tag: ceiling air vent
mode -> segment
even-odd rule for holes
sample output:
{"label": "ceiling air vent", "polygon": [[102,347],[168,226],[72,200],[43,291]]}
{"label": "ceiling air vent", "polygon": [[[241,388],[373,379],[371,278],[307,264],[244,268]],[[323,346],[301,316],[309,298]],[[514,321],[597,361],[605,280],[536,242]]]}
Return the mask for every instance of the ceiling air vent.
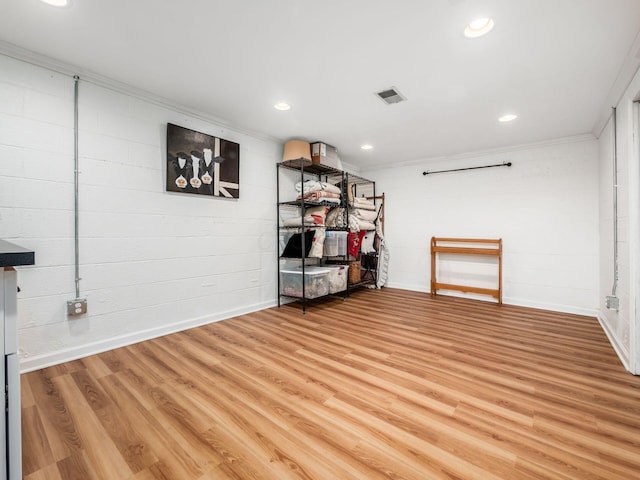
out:
{"label": "ceiling air vent", "polygon": [[376,93],[379,98],[387,104],[389,105],[401,102],[407,100],[395,87],[392,87]]}

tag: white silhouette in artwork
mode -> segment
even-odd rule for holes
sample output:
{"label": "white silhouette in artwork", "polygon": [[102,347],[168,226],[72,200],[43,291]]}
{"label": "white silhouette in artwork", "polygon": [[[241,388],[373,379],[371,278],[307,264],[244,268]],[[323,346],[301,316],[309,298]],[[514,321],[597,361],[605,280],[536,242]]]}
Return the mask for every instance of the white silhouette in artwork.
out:
{"label": "white silhouette in artwork", "polygon": [[190,185],[195,189],[199,189],[202,183],[199,177],[200,160],[201,156],[200,152],[194,150],[191,153],[193,176],[190,180]]}
{"label": "white silhouette in artwork", "polygon": [[176,178],[175,183],[178,188],[185,188],[187,185],[187,181],[182,173],[185,168],[187,160],[185,154],[181,152],[177,156],[177,161],[180,173],[180,175]]}
{"label": "white silhouette in artwork", "polygon": [[207,185],[211,185],[213,181],[212,177],[209,173],[209,168],[212,162],[213,158],[212,159],[213,153],[210,148],[203,148],[204,162],[204,172],[201,178],[202,182]]}

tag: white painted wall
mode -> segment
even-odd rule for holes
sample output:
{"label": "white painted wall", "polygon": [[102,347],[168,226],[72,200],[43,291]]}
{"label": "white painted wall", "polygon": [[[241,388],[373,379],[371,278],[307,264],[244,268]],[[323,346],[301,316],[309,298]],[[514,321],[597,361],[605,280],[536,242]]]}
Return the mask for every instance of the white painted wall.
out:
{"label": "white painted wall", "polygon": [[[80,84],[81,256],[81,294],[89,300],[89,315],[69,319],[65,312],[66,301],[74,298],[73,241],[73,81],[70,77],[0,55],[0,237],[36,250],[37,266],[20,268],[20,344],[24,371],[275,304],[275,162],[280,158],[281,144],[234,130],[168,106],[86,82]],[[585,137],[479,153],[388,169],[356,172],[377,181],[377,193],[386,192],[386,238],[391,250],[389,286],[429,291],[429,240],[431,236],[502,237],[504,242],[504,302],[509,303],[599,316],[622,358],[628,357],[634,336],[635,290],[632,286],[637,264],[637,187],[629,188],[629,175],[635,179],[631,100],[640,90],[638,75],[619,106],[621,255],[620,313],[605,310],[603,302],[611,287],[611,144],[609,128],[598,141]],[[228,201],[164,193],[165,129],[167,121],[237,142],[241,145],[241,199]],[[469,272],[480,286],[492,283],[495,265],[444,260],[445,274],[464,276]],[[509,162],[513,167],[424,176],[421,171]]]}
{"label": "white painted wall", "polygon": [[618,354],[627,369],[636,374],[640,373],[640,327],[640,320],[636,304],[640,288],[638,281],[640,236],[639,228],[640,218],[640,206],[638,202],[640,185],[638,141],[637,108],[632,101],[640,98],[640,72],[638,72],[617,105],[617,117],[618,227],[619,274],[616,295],[621,303],[618,311],[606,309],[605,296],[611,295],[614,277],[613,208],[613,122],[609,120],[599,137],[600,203],[600,236],[601,240],[600,255],[601,271],[600,278],[599,319]]}
{"label": "white painted wall", "polygon": [[[283,149],[279,143],[228,129],[170,107],[84,81],[80,82],[80,258],[81,294],[88,299],[88,315],[68,318],[66,314],[66,301],[75,298],[73,234],[73,78],[0,55],[0,237],[36,251],[36,266],[19,270],[20,347],[23,371],[29,370],[192,326],[271,306],[276,301],[275,218],[275,164]],[[240,199],[233,200],[165,193],[164,177],[167,122],[240,143]]]}
{"label": "white painted wall", "polygon": [[[429,241],[433,237],[503,238],[503,299],[506,303],[596,316],[598,305],[598,144],[594,137],[586,136],[447,159],[426,161],[421,164],[361,172],[364,176],[377,181],[377,190],[386,194],[386,237],[390,252],[389,286],[421,291],[429,291],[430,273]],[[495,265],[482,265],[486,261],[469,259],[445,262],[443,275],[456,267],[457,282],[489,287],[495,280]],[[423,176],[422,172],[502,163],[511,161],[513,166]]]}

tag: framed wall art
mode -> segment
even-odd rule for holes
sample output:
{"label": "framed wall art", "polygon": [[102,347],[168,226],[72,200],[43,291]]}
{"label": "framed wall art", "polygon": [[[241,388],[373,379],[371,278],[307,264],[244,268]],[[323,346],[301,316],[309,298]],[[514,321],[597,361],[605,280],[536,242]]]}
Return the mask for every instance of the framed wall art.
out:
{"label": "framed wall art", "polygon": [[202,195],[217,197],[239,198],[239,157],[240,149],[238,143],[233,142],[168,123],[167,128],[167,158],[166,191]]}

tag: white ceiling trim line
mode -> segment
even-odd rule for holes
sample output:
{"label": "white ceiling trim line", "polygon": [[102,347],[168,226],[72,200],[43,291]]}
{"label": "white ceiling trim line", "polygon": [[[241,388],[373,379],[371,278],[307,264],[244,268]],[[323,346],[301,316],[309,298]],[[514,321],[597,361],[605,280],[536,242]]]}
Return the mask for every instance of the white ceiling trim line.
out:
{"label": "white ceiling trim line", "polygon": [[597,140],[597,138],[591,133],[577,135],[523,144],[518,144],[502,147],[468,152],[452,155],[447,155],[435,157],[429,157],[421,159],[404,162],[399,162],[392,165],[375,166],[365,169],[360,169],[366,172],[401,167],[419,166],[444,161],[453,161],[471,158],[478,158],[508,153],[516,151],[521,151],[553,146]]}
{"label": "white ceiling trim line", "polygon": [[188,115],[224,128],[231,129],[239,133],[248,135],[258,139],[284,144],[281,140],[261,132],[252,130],[235,125],[231,122],[208,113],[192,109],[179,104],[169,99],[159,96],[147,91],[113,79],[61,61],[56,59],[39,54],[7,42],[0,40],[0,54],[11,58],[73,78],[76,74],[83,81],[135,98],[145,101],[157,106],[169,109],[181,114]]}
{"label": "white ceiling trim line", "polygon": [[606,98],[606,104],[602,106],[602,110],[592,130],[594,136],[599,138],[611,115],[611,108],[617,106],[623,97],[627,89],[637,73],[640,71],[640,32],[639,32],[627,54],[624,63],[613,84]]}

